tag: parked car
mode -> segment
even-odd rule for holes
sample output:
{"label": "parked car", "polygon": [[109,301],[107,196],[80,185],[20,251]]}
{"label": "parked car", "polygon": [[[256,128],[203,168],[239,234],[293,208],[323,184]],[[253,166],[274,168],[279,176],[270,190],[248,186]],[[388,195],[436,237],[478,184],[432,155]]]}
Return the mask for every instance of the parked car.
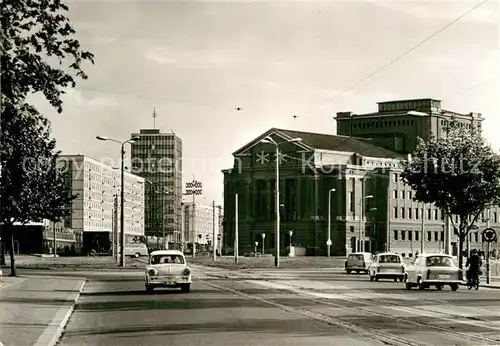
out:
{"label": "parked car", "polygon": [[413,264],[407,267],[405,275],[406,287],[409,291],[413,287],[417,287],[421,290],[434,286],[439,290],[442,290],[445,285],[449,285],[453,291],[457,291],[463,279],[462,271],[457,265],[452,256],[444,254],[421,254],[415,258]]}
{"label": "parked car", "polygon": [[155,288],[181,288],[182,293],[189,293],[192,280],[191,270],[187,264],[184,254],[180,251],[176,250],[157,250],[159,251],[154,251],[150,254],[149,263],[145,269],[145,287],[147,293],[153,293]]}
{"label": "parked car", "polygon": [[[138,258],[142,256],[148,256],[150,252],[147,246],[143,243],[132,243],[128,244],[125,244],[125,256],[128,256]],[[119,251],[120,255],[121,251]]]}
{"label": "parked car", "polygon": [[354,271],[359,274],[361,272],[368,274],[368,270],[370,265],[372,261],[372,254],[367,252],[357,252],[349,255],[345,263],[345,270],[347,274],[349,274]]}
{"label": "parked car", "polygon": [[397,254],[393,253],[380,253],[375,255],[369,269],[370,281],[382,279],[393,279],[396,283],[398,279],[403,282],[405,275],[405,266],[401,256]]}

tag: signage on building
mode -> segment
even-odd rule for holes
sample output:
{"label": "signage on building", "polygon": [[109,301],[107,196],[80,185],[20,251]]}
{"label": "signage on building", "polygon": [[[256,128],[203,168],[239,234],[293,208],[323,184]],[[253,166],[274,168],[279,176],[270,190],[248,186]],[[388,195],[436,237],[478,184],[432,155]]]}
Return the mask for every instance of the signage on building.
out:
{"label": "signage on building", "polygon": [[497,238],[496,232],[495,230],[491,228],[488,228],[483,231],[483,237],[484,241],[489,242],[496,242]]}

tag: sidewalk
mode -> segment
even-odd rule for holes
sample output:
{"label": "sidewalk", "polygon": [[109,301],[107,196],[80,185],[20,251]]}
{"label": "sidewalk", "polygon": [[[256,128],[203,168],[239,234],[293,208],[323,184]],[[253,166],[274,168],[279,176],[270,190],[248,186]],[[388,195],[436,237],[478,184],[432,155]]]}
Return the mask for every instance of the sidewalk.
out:
{"label": "sidewalk", "polygon": [[59,277],[55,278],[38,276],[26,277],[12,277],[4,276],[0,288],[0,342],[5,346],[54,346],[58,341],[80,295],[85,283],[86,279]]}
{"label": "sidewalk", "polygon": [[[104,270],[109,269],[113,270],[120,269],[132,269],[143,268],[147,261],[147,257],[135,258],[125,257],[125,268],[118,267],[112,256],[100,256],[56,257],[45,257],[25,255],[18,255],[15,257],[16,263],[16,267],[22,269],[35,269],[52,270],[63,269],[67,270],[92,269]],[[6,262],[7,266],[3,268],[4,276],[10,269],[10,259],[7,255]]]}

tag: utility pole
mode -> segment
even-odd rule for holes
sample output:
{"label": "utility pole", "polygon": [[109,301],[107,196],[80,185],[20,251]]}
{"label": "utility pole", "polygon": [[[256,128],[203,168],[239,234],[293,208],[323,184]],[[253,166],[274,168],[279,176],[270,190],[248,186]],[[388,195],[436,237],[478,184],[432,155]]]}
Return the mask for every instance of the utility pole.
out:
{"label": "utility pole", "polygon": [[235,231],[234,250],[234,256],[236,265],[238,263],[239,241],[239,232],[238,225],[239,227],[238,212],[238,194],[236,194],[235,197]]}
{"label": "utility pole", "polygon": [[57,258],[57,252],[56,233],[56,222],[54,221],[52,222],[53,228],[53,243],[54,253],[53,251],[54,258]]}
{"label": "utility pole", "polygon": [[119,257],[118,256],[118,195],[114,193],[114,197],[113,206],[114,204],[113,211],[113,231],[112,229],[113,237],[113,254],[115,262],[118,262]]}
{"label": "utility pole", "polygon": [[424,231],[425,225],[425,203],[422,203],[421,228],[421,247],[420,251],[422,255],[423,254],[425,249],[425,229]]}
{"label": "utility pole", "polygon": [[215,201],[214,199],[212,207],[213,211],[213,229],[212,242],[213,260],[216,261],[216,240],[217,242],[216,235],[216,210]]}

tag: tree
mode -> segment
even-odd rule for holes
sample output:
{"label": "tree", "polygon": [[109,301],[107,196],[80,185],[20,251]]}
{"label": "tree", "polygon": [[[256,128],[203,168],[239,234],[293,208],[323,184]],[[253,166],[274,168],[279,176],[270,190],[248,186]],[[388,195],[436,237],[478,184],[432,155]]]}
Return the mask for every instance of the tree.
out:
{"label": "tree", "polygon": [[[22,160],[28,158],[26,145],[41,145],[41,141],[51,142],[46,119],[37,112],[35,108],[25,102],[29,94],[41,92],[53,107],[61,114],[63,103],[61,99],[66,87],[76,87],[75,77],[88,79],[82,68],[82,63],[87,60],[94,63],[94,55],[81,49],[79,41],[74,38],[75,31],[65,13],[69,8],[59,0],[5,0],[2,5],[0,72],[2,89],[0,107],[1,112],[0,131],[2,135],[2,145],[0,149],[2,177],[2,201],[0,219],[0,227],[3,222],[7,225],[19,216],[15,211],[27,202],[16,198],[26,198],[30,186],[18,187],[22,193],[7,197],[4,192],[12,189],[7,179],[16,179],[15,173],[20,169],[21,161],[15,162],[16,158]],[[48,130],[32,138],[25,134],[35,132],[35,128]],[[54,200],[50,203],[39,203],[50,209],[59,203]],[[46,188],[55,188],[54,192],[46,189],[47,196],[52,196],[58,189],[47,184]],[[39,209],[39,214],[52,214],[47,210]],[[3,265],[5,258],[2,250],[0,259]],[[27,177],[22,177],[22,181],[28,185]],[[22,151],[16,150],[17,146],[23,147]],[[6,237],[0,233],[5,241]],[[9,202],[13,205],[4,205]],[[56,208],[55,214],[59,213]]]}
{"label": "tree", "polygon": [[[446,138],[438,138],[432,135],[426,143],[421,139],[411,158],[403,162],[404,171],[401,176],[402,180],[415,191],[414,200],[425,203],[432,203],[438,208],[442,209],[449,219],[459,238],[459,268],[463,267],[462,253],[464,240],[466,240],[471,228],[484,210],[500,202],[500,158],[487,143],[476,128],[460,127],[457,122],[451,122]],[[452,216],[458,216],[458,225]]]}
{"label": "tree", "polygon": [[8,236],[11,265],[11,275],[16,276],[14,252],[14,223],[24,224],[48,219],[52,221],[57,221],[71,213],[71,202],[76,196],[71,195],[71,188],[68,184],[67,173],[57,165],[57,157],[59,153],[55,151],[56,141],[50,138],[50,128],[47,121],[32,107],[26,104],[20,109],[7,107],[2,114],[2,132],[0,136],[0,141],[8,150],[3,150],[1,158],[2,171],[1,182],[1,220]]}
{"label": "tree", "polygon": [[2,101],[2,115],[4,107],[23,104],[28,94],[41,92],[53,107],[61,114],[63,102],[61,98],[65,87],[75,87],[76,83],[73,76],[88,79],[81,66],[85,59],[93,63],[94,55],[87,51],[81,50],[79,41],[74,38],[75,31],[65,13],[69,8],[59,0],[6,0],[2,6],[2,23],[1,27],[2,45],[1,65]]}

